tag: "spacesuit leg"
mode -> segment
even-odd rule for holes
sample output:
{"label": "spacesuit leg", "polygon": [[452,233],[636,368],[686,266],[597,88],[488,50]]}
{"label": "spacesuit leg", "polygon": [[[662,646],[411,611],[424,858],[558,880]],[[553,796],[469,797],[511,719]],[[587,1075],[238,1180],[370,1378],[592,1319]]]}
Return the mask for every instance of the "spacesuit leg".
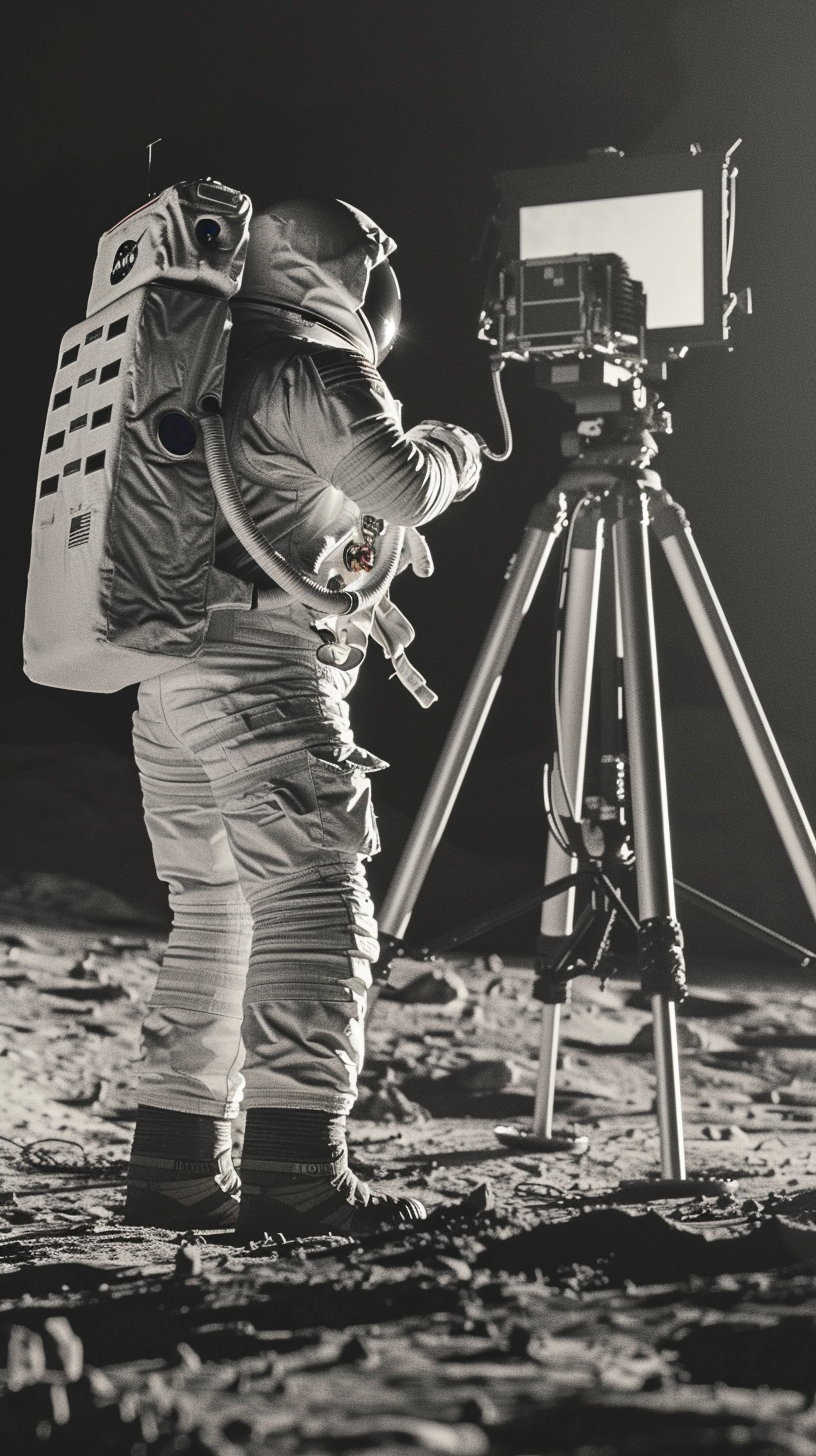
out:
{"label": "spacesuit leg", "polygon": [[[251,640],[207,644],[199,659],[162,678],[151,696],[160,697],[167,728],[198,770],[195,780],[196,814],[180,800],[176,780],[155,784],[156,817],[176,832],[172,853],[191,863],[184,838],[202,837],[201,772],[207,776],[210,811],[217,808],[243,895],[250,908],[254,930],[244,1005],[246,1105],[346,1113],[354,1103],[363,1055],[363,1024],[372,963],[378,952],[373,906],[367,892],[363,860],[379,848],[370,795],[369,774],[384,765],[353,742],[344,698],[352,677],[317,663],[313,645],[264,633],[256,643]],[[207,878],[224,890],[225,871]],[[196,849],[198,883],[205,879]],[[162,873],[170,869],[165,845]],[[152,801],[145,799],[150,828]]]}
{"label": "spacesuit leg", "polygon": [[143,1059],[138,1094],[141,1105],[218,1118],[235,1117],[243,1090],[242,1004],[252,933],[251,914],[242,893],[224,826],[204,770],[168,727],[164,717],[161,679],[142,684],[134,727],[134,743],[142,786],[146,822],[160,879],[168,884],[173,923],[168,945],[142,1028]]}
{"label": "spacesuit leg", "polygon": [[283,885],[269,884],[247,891],[255,926],[245,998],[243,1034],[246,1051],[246,1106],[300,1108],[347,1114],[356,1100],[358,1076],[364,1060],[364,1023],[372,962],[377,956],[376,924],[360,855],[345,862],[328,863]]}

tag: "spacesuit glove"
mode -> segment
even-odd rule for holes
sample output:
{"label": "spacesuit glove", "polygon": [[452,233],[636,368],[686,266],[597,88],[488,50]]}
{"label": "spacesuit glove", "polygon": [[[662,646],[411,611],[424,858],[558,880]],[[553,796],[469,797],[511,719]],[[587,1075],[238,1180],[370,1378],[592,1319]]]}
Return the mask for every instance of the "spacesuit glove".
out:
{"label": "spacesuit glove", "polygon": [[463,427],[439,421],[425,420],[407,432],[410,437],[420,443],[425,440],[440,444],[452,455],[456,465],[459,481],[453,501],[462,501],[474,491],[480,478],[482,465],[482,441]]}

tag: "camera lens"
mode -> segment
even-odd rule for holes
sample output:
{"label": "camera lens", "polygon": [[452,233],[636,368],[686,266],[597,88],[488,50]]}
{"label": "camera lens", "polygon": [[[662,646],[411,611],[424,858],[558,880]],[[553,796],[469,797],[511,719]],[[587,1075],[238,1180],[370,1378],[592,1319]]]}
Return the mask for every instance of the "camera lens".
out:
{"label": "camera lens", "polygon": [[195,229],[195,235],[199,243],[205,247],[213,244],[220,234],[221,230],[220,224],[215,220],[211,218],[203,218],[197,223]]}
{"label": "camera lens", "polygon": [[168,453],[177,457],[189,456],[194,449],[197,441],[196,429],[187,417],[179,413],[172,412],[164,415],[159,422],[157,433],[161,445]]}

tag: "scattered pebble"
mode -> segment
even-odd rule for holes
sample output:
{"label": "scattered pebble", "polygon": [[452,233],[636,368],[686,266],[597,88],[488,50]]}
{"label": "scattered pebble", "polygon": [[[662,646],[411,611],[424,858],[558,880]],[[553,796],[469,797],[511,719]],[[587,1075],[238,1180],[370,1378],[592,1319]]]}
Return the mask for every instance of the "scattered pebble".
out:
{"label": "scattered pebble", "polygon": [[475,1093],[499,1092],[518,1083],[521,1076],[520,1070],[511,1060],[504,1058],[476,1058],[450,1073],[445,1079],[445,1086],[451,1090],[471,1091]]}
{"label": "scattered pebble", "polygon": [[358,1104],[358,1115],[366,1120],[378,1123],[415,1123],[429,1120],[431,1115],[426,1108],[408,1098],[394,1082],[385,1079],[367,1096],[361,1098]]}
{"label": "scattered pebble", "polygon": [[201,1274],[202,1266],[201,1250],[197,1244],[182,1243],[177,1249],[174,1264],[174,1273],[177,1278],[184,1279],[195,1277]]}
{"label": "scattered pebble", "polygon": [[[682,1051],[702,1050],[704,1046],[704,1039],[700,1032],[686,1021],[678,1020],[676,1024],[678,1049]],[[651,1022],[646,1022],[636,1033],[626,1048],[629,1052],[652,1052],[654,1048],[653,1029]]]}
{"label": "scattered pebble", "polygon": [[101,1079],[96,1079],[91,1082],[82,1084],[72,1093],[62,1096],[55,1096],[55,1101],[65,1106],[82,1107],[88,1107],[100,1103],[104,1098],[107,1084]]}
{"label": "scattered pebble", "polygon": [[468,1001],[468,988],[463,978],[449,967],[434,969],[416,976],[396,993],[394,998],[406,1004],[430,1004],[444,1006],[450,1010],[460,1009]]}
{"label": "scattered pebble", "polygon": [[337,1357],[337,1364],[357,1364],[364,1363],[369,1365],[373,1364],[371,1348],[356,1334],[350,1337],[343,1345]]}

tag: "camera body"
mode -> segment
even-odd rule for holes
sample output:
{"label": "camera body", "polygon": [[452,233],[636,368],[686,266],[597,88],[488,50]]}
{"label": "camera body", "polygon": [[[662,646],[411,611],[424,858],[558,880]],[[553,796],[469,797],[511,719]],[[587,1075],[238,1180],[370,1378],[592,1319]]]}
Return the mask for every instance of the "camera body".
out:
{"label": "camera body", "polygon": [[586,254],[519,260],[499,278],[498,298],[483,313],[482,337],[491,339],[504,356],[525,360],[541,356],[556,358],[595,351],[636,364],[645,363],[645,335],[646,301],[642,285],[631,278],[626,264],[617,254]]}

